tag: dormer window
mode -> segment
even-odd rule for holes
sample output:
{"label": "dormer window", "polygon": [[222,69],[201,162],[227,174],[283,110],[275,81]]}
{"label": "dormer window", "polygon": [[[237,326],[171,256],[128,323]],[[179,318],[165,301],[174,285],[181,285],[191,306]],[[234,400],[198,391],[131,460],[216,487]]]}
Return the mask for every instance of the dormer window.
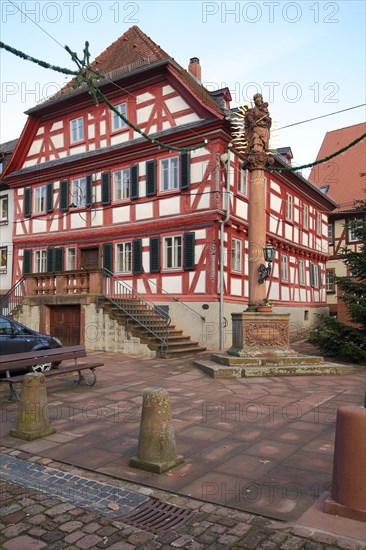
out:
{"label": "dormer window", "polygon": [[[111,111],[112,119],[112,131],[116,131],[121,129],[127,126],[126,122],[113,111]],[[115,108],[122,115],[126,118],[127,118],[127,108],[126,103],[121,103],[123,104],[116,105]]]}
{"label": "dormer window", "polygon": [[73,143],[79,142],[84,140],[84,122],[83,117],[79,117],[79,118],[71,120],[70,123],[70,142]]}

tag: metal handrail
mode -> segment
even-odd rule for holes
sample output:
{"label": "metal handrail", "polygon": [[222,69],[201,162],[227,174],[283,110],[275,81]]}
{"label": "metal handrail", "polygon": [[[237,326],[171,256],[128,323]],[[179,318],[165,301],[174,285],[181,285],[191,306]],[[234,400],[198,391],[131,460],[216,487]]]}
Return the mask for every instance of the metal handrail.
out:
{"label": "metal handrail", "polygon": [[0,312],[2,315],[9,316],[13,311],[16,307],[20,306],[23,302],[24,297],[25,293],[25,278],[24,276],[18,281],[13,286],[6,294],[1,297],[0,302]]}
{"label": "metal handrail", "polygon": [[196,315],[200,317],[200,318],[204,323],[206,320],[206,318],[182,301],[177,297],[166,291],[166,290],[151,279],[149,277],[142,273],[141,276],[145,279],[151,283],[155,285],[156,288],[160,290],[164,293],[169,295],[172,299],[174,301],[179,303],[191,311]]}
{"label": "metal handrail", "polygon": [[103,295],[108,298],[111,302],[124,312],[128,317],[126,329],[128,330],[128,322],[132,320],[144,328],[156,338],[161,341],[161,350],[165,352],[168,348],[168,335],[171,319],[167,312],[158,306],[149,301],[124,281],[120,280],[119,276],[104,268],[103,271]]}

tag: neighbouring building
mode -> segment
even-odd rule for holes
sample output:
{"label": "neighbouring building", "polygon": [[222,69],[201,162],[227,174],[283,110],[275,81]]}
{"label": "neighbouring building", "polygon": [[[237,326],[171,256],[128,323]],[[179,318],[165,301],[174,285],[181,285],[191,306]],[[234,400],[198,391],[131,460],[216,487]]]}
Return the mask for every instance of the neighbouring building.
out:
{"label": "neighbouring building", "polygon": [[[250,174],[240,169],[239,158],[227,149],[231,139],[230,91],[226,88],[209,93],[201,83],[201,67],[198,58],[192,58],[186,71],[137,27],[132,27],[92,63],[106,76],[97,84],[116,109],[135,126],[131,128],[102,101],[96,106],[85,86],[75,89],[69,84],[55,97],[27,111],[28,119],[16,151],[4,174],[4,180],[14,192],[15,216],[14,233],[14,284],[23,280],[25,291],[18,317],[60,337],[66,343],[84,343],[90,349],[152,354],[168,346],[169,355],[219,348],[221,330],[225,332],[225,347],[231,346],[231,313],[245,308],[248,300],[248,252],[262,254],[263,243],[248,243],[248,202],[250,198]],[[267,172],[267,239],[277,247],[272,275],[266,282],[268,295],[278,312],[290,312],[292,331],[311,328],[317,313],[326,311],[325,268],[328,252],[328,214],[336,205],[328,196],[295,172]],[[292,150],[285,147],[275,154],[275,167],[290,167]],[[136,129],[142,130],[151,139],[146,139]],[[165,323],[165,338],[159,323]]]}
{"label": "neighbouring building", "polygon": [[[13,190],[2,181],[2,173],[7,165],[14,150],[18,140],[15,139],[2,144],[0,144],[0,295],[5,295],[11,289],[12,283],[13,249],[12,241],[14,209],[13,206]],[[7,311],[5,301],[3,304],[5,313]],[[0,314],[2,309],[0,307]]]}
{"label": "neighbouring building", "polygon": [[[329,216],[328,232],[329,252],[330,256],[327,262],[326,277],[326,285],[327,301],[331,315],[336,315],[341,322],[348,322],[348,314],[346,304],[339,297],[334,277],[350,276],[348,268],[340,258],[340,251],[344,247],[357,251],[361,245],[350,222],[355,219],[360,221],[364,219],[364,213],[355,211],[355,201],[365,199],[366,178],[362,176],[366,171],[366,154],[365,141],[361,141],[336,157],[325,163],[315,166],[310,173],[309,180],[315,184],[327,195],[337,202],[338,206]],[[366,123],[361,123],[325,133],[326,134],[317,157],[317,160],[328,156],[343,148],[366,132]]]}

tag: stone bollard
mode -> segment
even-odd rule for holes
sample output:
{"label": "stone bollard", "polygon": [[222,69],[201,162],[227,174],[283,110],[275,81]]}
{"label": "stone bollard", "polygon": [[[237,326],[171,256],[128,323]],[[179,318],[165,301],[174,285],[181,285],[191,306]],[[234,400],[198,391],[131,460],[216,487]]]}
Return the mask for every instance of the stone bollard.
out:
{"label": "stone bollard", "polygon": [[18,413],[17,428],[10,431],[10,435],[17,438],[28,440],[33,440],[54,433],[56,430],[50,426],[48,415],[47,397],[44,374],[40,373],[30,373],[25,375],[22,386]]}
{"label": "stone bollard", "polygon": [[129,466],[160,474],[180,464],[184,461],[183,456],[177,456],[174,432],[172,424],[171,402],[167,391],[161,388],[145,391],[143,398],[143,402],[137,456],[129,461]]}
{"label": "stone bollard", "polygon": [[324,503],[324,512],[360,521],[366,521],[366,408],[349,405],[339,408],[337,413],[333,471],[332,490],[331,497],[326,499]]}

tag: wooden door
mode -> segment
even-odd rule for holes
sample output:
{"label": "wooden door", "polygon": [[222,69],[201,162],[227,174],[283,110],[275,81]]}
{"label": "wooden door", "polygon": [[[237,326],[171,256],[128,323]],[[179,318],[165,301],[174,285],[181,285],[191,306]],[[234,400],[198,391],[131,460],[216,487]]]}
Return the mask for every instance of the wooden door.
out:
{"label": "wooden door", "polygon": [[91,247],[89,248],[84,248],[80,249],[80,268],[85,269],[91,269],[99,267],[99,247]]}
{"label": "wooden door", "polygon": [[63,345],[67,346],[70,345],[76,345],[80,344],[80,305],[66,305],[64,306],[54,306],[50,308],[50,334],[60,339]]}

